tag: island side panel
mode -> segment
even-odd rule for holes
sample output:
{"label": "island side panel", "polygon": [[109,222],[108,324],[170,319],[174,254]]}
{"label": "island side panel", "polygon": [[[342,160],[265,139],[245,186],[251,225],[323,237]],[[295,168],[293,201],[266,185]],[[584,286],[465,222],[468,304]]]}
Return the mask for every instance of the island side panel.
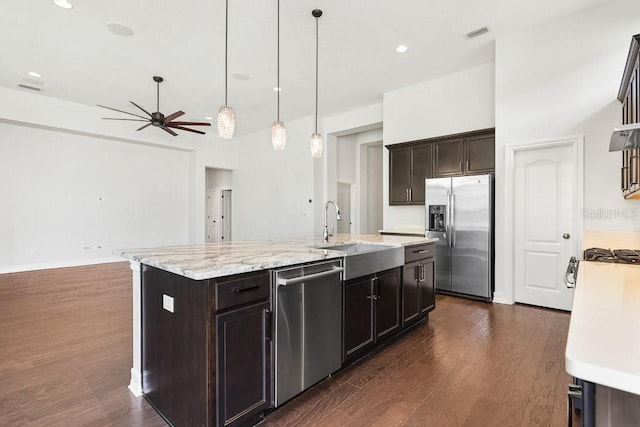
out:
{"label": "island side panel", "polygon": [[161,414],[175,426],[213,426],[208,396],[209,379],[214,377],[208,358],[207,344],[210,315],[208,304],[210,300],[208,280],[197,281],[152,267],[143,264],[142,270],[142,386],[145,397]]}
{"label": "island side panel", "polygon": [[142,395],[141,341],[141,264],[136,261],[130,261],[130,268],[132,271],[132,358],[132,366],[130,376],[130,383],[128,388],[133,395],[137,397]]}

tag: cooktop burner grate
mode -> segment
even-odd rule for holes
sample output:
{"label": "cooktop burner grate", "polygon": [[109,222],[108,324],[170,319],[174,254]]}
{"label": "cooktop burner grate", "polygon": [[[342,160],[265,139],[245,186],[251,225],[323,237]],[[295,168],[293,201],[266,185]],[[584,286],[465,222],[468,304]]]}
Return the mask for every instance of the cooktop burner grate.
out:
{"label": "cooktop burner grate", "polygon": [[584,251],[584,261],[591,261],[626,264],[640,264],[640,251],[636,250],[622,249],[612,250],[601,248],[589,248]]}

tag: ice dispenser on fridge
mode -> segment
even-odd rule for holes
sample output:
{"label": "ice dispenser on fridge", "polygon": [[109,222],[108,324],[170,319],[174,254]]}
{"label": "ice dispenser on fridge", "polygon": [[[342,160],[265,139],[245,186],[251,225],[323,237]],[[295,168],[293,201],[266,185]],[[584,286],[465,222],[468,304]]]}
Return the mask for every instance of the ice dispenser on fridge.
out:
{"label": "ice dispenser on fridge", "polygon": [[429,213],[429,218],[428,231],[436,231],[445,232],[445,225],[446,205],[428,205]]}

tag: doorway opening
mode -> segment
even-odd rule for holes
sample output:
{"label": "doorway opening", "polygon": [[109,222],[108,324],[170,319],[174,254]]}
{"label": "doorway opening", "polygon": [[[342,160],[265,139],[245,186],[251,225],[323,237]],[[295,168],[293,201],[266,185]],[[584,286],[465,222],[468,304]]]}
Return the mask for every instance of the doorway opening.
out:
{"label": "doorway opening", "polygon": [[205,240],[207,242],[215,242],[230,241],[232,237],[232,171],[230,170],[211,168],[206,168],[206,185]]}

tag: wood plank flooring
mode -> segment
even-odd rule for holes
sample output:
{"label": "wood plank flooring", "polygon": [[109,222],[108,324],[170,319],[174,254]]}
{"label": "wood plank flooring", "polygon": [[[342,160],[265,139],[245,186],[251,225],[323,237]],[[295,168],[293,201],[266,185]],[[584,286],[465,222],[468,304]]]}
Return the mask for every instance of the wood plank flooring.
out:
{"label": "wood plank flooring", "polygon": [[[387,346],[312,388],[267,416],[262,426],[566,426],[566,386],[570,379],[564,371],[564,352],[569,320],[568,313],[517,305],[489,304],[439,295],[436,309],[429,320]],[[101,265],[0,275],[0,425],[73,426],[162,426],[167,425],[142,398],[133,397],[127,389],[131,359],[131,272],[127,262]]]}

